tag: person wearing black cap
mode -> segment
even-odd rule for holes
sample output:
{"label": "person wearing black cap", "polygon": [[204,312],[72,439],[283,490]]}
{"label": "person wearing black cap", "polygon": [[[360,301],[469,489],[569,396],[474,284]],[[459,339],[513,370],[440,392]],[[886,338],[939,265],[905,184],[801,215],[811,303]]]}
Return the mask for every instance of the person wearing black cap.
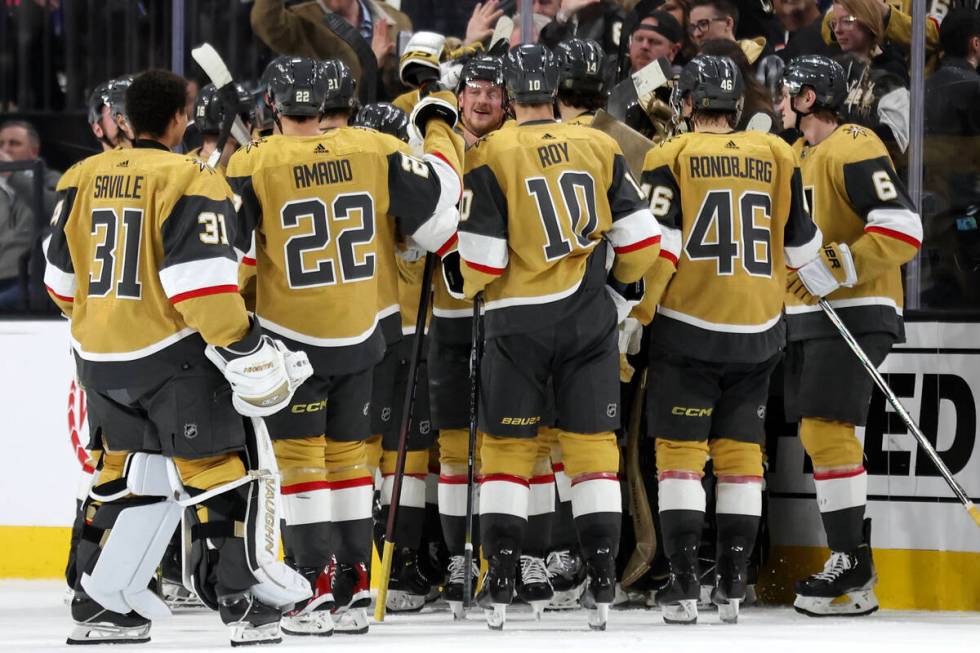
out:
{"label": "person wearing black cap", "polygon": [[680,24],[674,16],[664,11],[652,11],[640,19],[629,38],[628,47],[628,53],[630,68],[629,72],[634,73],[659,58],[664,58],[673,63],[683,44],[683,32]]}

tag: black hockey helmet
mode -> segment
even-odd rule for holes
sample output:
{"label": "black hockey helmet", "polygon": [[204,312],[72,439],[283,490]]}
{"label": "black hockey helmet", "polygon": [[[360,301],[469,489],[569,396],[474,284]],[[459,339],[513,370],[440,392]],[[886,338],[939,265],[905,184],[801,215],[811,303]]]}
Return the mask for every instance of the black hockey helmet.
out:
{"label": "black hockey helmet", "polygon": [[574,38],[560,43],[555,52],[559,66],[559,89],[592,93],[602,93],[604,83],[603,66],[606,55],[597,41]]}
{"label": "black hockey helmet", "polygon": [[318,116],[322,114],[327,90],[327,85],[321,63],[312,59],[301,57],[279,57],[270,64],[271,70],[267,69],[268,81],[268,96],[276,114],[288,116]]}
{"label": "black hockey helmet", "polygon": [[460,73],[456,90],[457,94],[462,92],[465,86],[475,81],[485,81],[497,86],[504,87],[503,64],[499,58],[487,56],[478,56],[470,59],[464,64]]}
{"label": "black hockey helmet", "polygon": [[[202,134],[219,134],[225,113],[225,109],[217,89],[213,84],[208,84],[200,90],[194,104],[194,121],[197,128]],[[235,87],[238,98],[238,107],[237,112],[245,123],[250,124],[254,123],[255,115],[252,96],[241,85],[236,83]]]}
{"label": "black hockey helmet", "polygon": [[792,59],[786,67],[783,73],[782,81],[790,96],[796,97],[805,87],[810,87],[816,93],[815,109],[827,109],[836,112],[846,99],[846,74],[841,64],[827,57],[819,55],[802,55]]}
{"label": "black hockey helmet", "polygon": [[98,123],[101,118],[103,107],[108,104],[109,90],[112,80],[98,84],[87,99],[88,121],[90,125]]}
{"label": "black hockey helmet", "polygon": [[730,112],[736,112],[736,117],[740,116],[744,100],[744,83],[739,68],[731,58],[711,55],[698,55],[685,65],[674,87],[671,99],[672,108],[680,116],[684,98],[690,95],[694,109]]}
{"label": "black hockey helmet", "polygon": [[109,106],[113,117],[121,115],[128,123],[128,116],[126,110],[126,92],[131,85],[135,77],[132,75],[126,75],[112,80],[108,83],[107,98],[107,103]]}
{"label": "black hockey helmet", "polygon": [[559,69],[557,59],[547,47],[539,44],[525,44],[510,50],[504,59],[503,70],[506,89],[511,100],[523,104],[543,104],[552,102],[558,87]]}
{"label": "black hockey helmet", "polygon": [[365,105],[357,113],[352,123],[356,126],[367,127],[396,137],[403,141],[407,142],[409,137],[408,132],[408,115],[401,109],[389,103],[380,102]]}
{"label": "black hockey helmet", "polygon": [[358,101],[356,90],[356,81],[349,67],[342,61],[338,59],[331,59],[319,63],[320,71],[326,89],[323,106],[324,110],[347,109],[353,111],[357,109]]}

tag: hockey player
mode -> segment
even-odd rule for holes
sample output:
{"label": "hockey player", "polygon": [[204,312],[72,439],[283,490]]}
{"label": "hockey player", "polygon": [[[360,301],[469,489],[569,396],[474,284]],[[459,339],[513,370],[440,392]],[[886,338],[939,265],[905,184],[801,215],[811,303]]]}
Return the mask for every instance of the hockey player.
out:
{"label": "hockey player", "polygon": [[785,335],[782,319],[786,267],[798,267],[814,258],[820,245],[820,234],[806,212],[797,157],[785,142],[770,134],[734,131],[743,103],[743,81],[736,65],[728,58],[700,55],[685,66],[673,91],[672,104],[694,131],[661,143],[647,154],[642,181],[649,194],[651,210],[664,230],[660,257],[647,277],[647,293],[637,312],[644,324],[656,313],[650,328],[647,409],[647,433],[656,439],[660,526],[670,569],[669,584],[655,595],[667,623],[695,623],[699,588],[697,556],[703,526],[706,499],[701,479],[709,453],[717,480],[716,504],[718,536],[714,599],[723,621],[734,623],[746,591],[747,564],[760,520],[763,472],[761,447],[769,376],[776,365]]}
{"label": "hockey player", "polygon": [[473,57],[464,65],[460,75],[457,96],[462,119],[460,125],[466,145],[471,146],[479,139],[500,128],[507,118],[507,97],[505,92],[500,59],[486,56]]}
{"label": "hockey player", "polygon": [[278,60],[269,82],[269,94],[282,135],[259,140],[236,153],[229,162],[228,177],[242,201],[243,235],[252,238],[256,268],[257,316],[264,329],[307,351],[315,373],[287,408],[267,420],[282,473],[287,558],[309,581],[316,595],[283,619],[286,633],[328,635],[333,631],[331,609],[341,618],[337,632],[367,633],[366,606],[371,602],[366,565],[371,552],[373,478],[367,466],[365,441],[371,434],[370,411],[373,370],[384,354],[385,340],[380,329],[382,282],[393,277],[396,232],[428,251],[439,252],[454,242],[462,141],[451,131],[457,114],[451,93],[426,96],[413,110],[412,120],[426,138],[424,159],[411,157],[405,144],[387,135],[347,126],[356,98],[354,80],[347,66],[336,60],[321,62],[296,57]]}
{"label": "hockey player", "polygon": [[[200,90],[194,104],[194,123],[202,137],[201,147],[188,153],[206,162],[216,148],[226,110],[222,103],[217,90],[213,84],[208,84]],[[246,128],[250,130],[255,116],[251,97],[241,85],[235,84],[240,106],[239,114]],[[229,136],[217,167],[223,172],[226,167],[225,163],[237,149],[247,143],[238,143],[234,136]]]}
{"label": "hockey player", "polygon": [[[146,587],[183,510],[171,497],[197,494],[237,481],[239,488],[215,494],[201,503],[195,578],[199,588],[232,631],[232,644],[278,642],[280,609],[309,594],[300,578],[276,561],[258,567],[254,542],[269,535],[246,499],[245,468],[239,454],[246,445],[246,427],[237,412],[258,417],[287,404],[300,378],[287,369],[306,361],[261,333],[236,292],[237,255],[231,244],[236,228],[231,190],[221,178],[192,159],[169,152],[181,141],[187,121],[185,80],[168,72],[151,70],[134,79],[126,94],[128,114],[137,136],[133,150],[115,149],[78,162],[61,178],[51,234],[45,242],[47,265],[44,281],[52,298],[69,318],[79,380],[86,387],[92,447],[104,450],[76,557],[76,584],[70,612],[76,624],[68,639],[69,644],[148,642],[151,616],[166,610]],[[146,551],[134,560],[131,552]]]}
{"label": "hockey player", "polygon": [[555,399],[556,422],[566,473],[571,478],[576,527],[589,578],[586,600],[593,628],[603,628],[614,590],[621,506],[618,476],[619,457],[613,430],[619,426],[618,354],[616,340],[617,309],[606,291],[606,250],[612,246],[617,255],[609,279],[619,285],[639,280],[659,250],[660,231],[640,195],[615,141],[593,130],[555,122],[552,106],[558,85],[558,65],[552,53],[541,45],[525,45],[510,51],[503,66],[508,95],[515,108],[518,126],[488,135],[467,152],[464,205],[468,213],[460,223],[460,250],[466,297],[486,291],[486,351],[482,365],[480,428],[483,432],[480,508],[482,548],[489,565],[480,596],[492,628],[502,628],[507,604],[511,603],[527,518],[529,486],[539,445],[535,440],[550,381]]}
{"label": "hockey player", "polygon": [[99,142],[104,152],[121,145],[128,146],[130,141],[117,123],[114,112],[110,104],[111,90],[117,80],[109,80],[98,85],[93,91],[89,98],[88,105],[88,122],[93,134]]}
{"label": "hockey player", "polygon": [[597,41],[574,38],[561,43],[557,46],[555,54],[558,60],[560,72],[557,97],[559,114],[563,123],[573,124],[590,125],[597,111],[605,106],[606,100],[604,85],[603,64],[605,60],[605,53]]}
{"label": "hockey player", "polygon": [[795,609],[810,616],[870,614],[879,607],[874,591],[876,576],[870,549],[870,520],[864,528],[868,478],[863,466],[863,444],[854,431],[866,423],[872,389],[871,379],[822,311],[813,303],[826,296],[876,366],[884,360],[893,343],[904,337],[902,316],[903,294],[901,266],[915,256],[922,239],[922,225],[881,141],[869,128],[839,122],[839,114],[846,96],[845,72],[839,64],[824,56],[810,55],[792,59],[784,74],[782,113],[785,128],[797,128],[804,136],[795,146],[800,152],[803,180],[811,211],[827,242],[819,258],[792,274],[786,309],[789,342],[784,363],[787,420],[800,421],[799,436],[813,463],[817,499],[831,554],[823,570],[797,583]]}

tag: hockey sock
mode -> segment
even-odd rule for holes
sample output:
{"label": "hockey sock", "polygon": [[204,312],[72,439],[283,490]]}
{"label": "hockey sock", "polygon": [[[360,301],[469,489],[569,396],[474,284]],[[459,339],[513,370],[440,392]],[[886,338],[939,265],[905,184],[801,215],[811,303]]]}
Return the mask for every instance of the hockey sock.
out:
{"label": "hockey sock", "polygon": [[299,568],[313,568],[322,569],[329,563],[331,546],[329,524],[331,520],[331,491],[324,462],[326,443],[324,436],[310,438],[280,439],[272,442],[282,478],[281,491],[284,521],[282,533],[287,563]]}
{"label": "hockey sock", "polygon": [[552,526],[555,514],[555,496],[554,475],[549,471],[543,474],[537,474],[529,479],[528,528],[523,545],[524,553],[538,557],[544,558],[551,547]]}
{"label": "hockey sock", "polygon": [[362,563],[367,564],[370,559],[372,542],[372,524],[373,480],[366,464],[366,449],[363,441],[337,441],[326,438],[325,460],[330,488],[331,531],[334,537],[332,554],[338,562],[351,564]]}
{"label": "hockey sock", "polygon": [[717,557],[734,556],[746,560],[753,549],[762,509],[762,477],[748,476],[723,476],[718,478],[716,489]]}
{"label": "hockey sock", "polygon": [[526,531],[530,493],[529,479],[533,474],[537,451],[537,443],[532,439],[523,439],[487,436],[483,438],[482,454],[483,468],[479,507],[481,522],[481,539],[484,557],[489,559],[504,551],[512,552],[516,556],[520,555]]}
{"label": "hockey sock", "polygon": [[[428,451],[408,451],[406,459],[405,471],[402,482],[394,540],[398,548],[417,549],[421,540],[425,514],[426,481],[428,462]],[[386,524],[390,507],[395,477],[396,452],[385,451],[381,463],[382,482],[380,495],[381,501],[381,523]]]}
{"label": "hockey sock", "polygon": [[700,545],[705,511],[705,494],[701,481],[701,474],[696,471],[660,471],[658,489],[660,518],[663,535],[664,551],[671,564],[672,571],[676,573],[696,573],[697,552]]}

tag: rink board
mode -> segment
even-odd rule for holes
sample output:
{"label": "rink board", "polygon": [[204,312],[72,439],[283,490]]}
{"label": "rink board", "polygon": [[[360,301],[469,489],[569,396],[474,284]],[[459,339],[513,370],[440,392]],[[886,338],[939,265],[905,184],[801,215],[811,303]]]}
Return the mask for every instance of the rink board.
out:
{"label": "rink board", "polygon": [[[3,391],[4,443],[10,466],[0,481],[0,495],[8,498],[0,508],[0,578],[56,578],[62,575],[80,468],[67,433],[67,400],[72,371],[65,322],[0,321],[0,359],[7,364]],[[902,609],[980,610],[980,533],[879,395],[873,401],[868,428],[862,431],[869,477],[869,515],[874,519],[873,542],[880,577],[879,594],[883,607]],[[977,399],[980,388],[980,324],[921,322],[908,324],[908,342],[893,351],[882,367],[893,388],[972,497],[980,497],[980,448],[978,444]],[[789,600],[793,580],[820,567],[826,554],[808,466],[797,437],[781,437],[770,455],[771,524],[773,549],[767,574],[759,581],[763,597],[777,601]]]}

